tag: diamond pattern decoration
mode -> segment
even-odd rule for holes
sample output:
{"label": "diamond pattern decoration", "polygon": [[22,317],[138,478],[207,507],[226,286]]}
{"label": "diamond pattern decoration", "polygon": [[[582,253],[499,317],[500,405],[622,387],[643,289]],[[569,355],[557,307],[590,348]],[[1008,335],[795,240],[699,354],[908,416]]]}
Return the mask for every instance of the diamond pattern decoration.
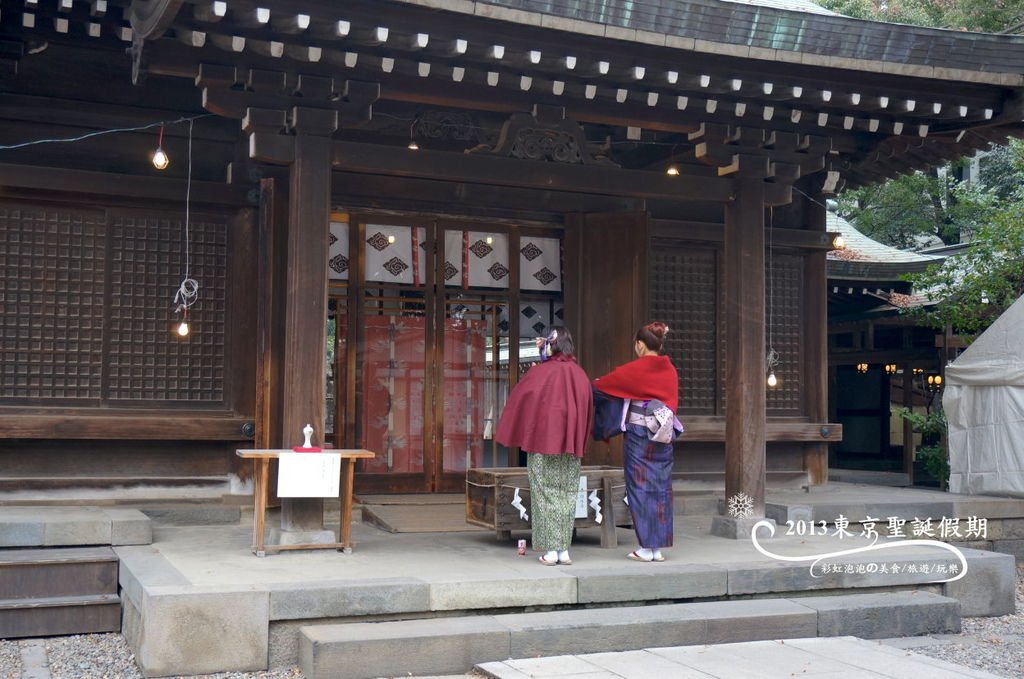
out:
{"label": "diamond pattern decoration", "polygon": [[386,236],[380,232],[376,232],[374,235],[367,239],[367,243],[377,250],[382,251],[390,245]]}
{"label": "diamond pattern decoration", "polygon": [[393,257],[382,265],[388,272],[397,277],[402,274],[405,270],[409,268],[409,265],[398,257]]}
{"label": "diamond pattern decoration", "polygon": [[531,261],[542,255],[543,251],[533,242],[528,242],[521,250],[522,255],[529,261]]}
{"label": "diamond pattern decoration", "polygon": [[472,244],[469,249],[476,257],[481,259],[489,255],[494,249],[491,245],[487,244],[485,240],[480,239]]}
{"label": "diamond pattern decoration", "polygon": [[531,306],[526,306],[521,309],[521,312],[525,317],[529,318],[536,315],[539,312]]}
{"label": "diamond pattern decoration", "polygon": [[500,263],[494,263],[488,270],[488,272],[495,281],[499,281],[509,275],[510,271],[509,269]]}
{"label": "diamond pattern decoration", "polygon": [[451,262],[445,260],[443,273],[446,281],[450,280],[459,274],[458,268],[454,266]]}
{"label": "diamond pattern decoration", "polygon": [[534,278],[535,278],[544,285],[548,285],[558,277],[546,267],[545,267],[534,274]]}
{"label": "diamond pattern decoration", "polygon": [[329,265],[332,270],[339,274],[343,273],[349,269],[349,259],[340,253],[329,260]]}
{"label": "diamond pattern decoration", "polygon": [[531,326],[537,335],[541,335],[545,329],[546,325],[539,321]]}
{"label": "diamond pattern decoration", "polygon": [[333,234],[334,233],[329,233],[329,246],[332,246],[338,241],[338,237]]}
{"label": "diamond pattern decoration", "polygon": [[498,323],[498,328],[504,333],[508,333],[510,326],[509,322],[507,320],[503,320]]}

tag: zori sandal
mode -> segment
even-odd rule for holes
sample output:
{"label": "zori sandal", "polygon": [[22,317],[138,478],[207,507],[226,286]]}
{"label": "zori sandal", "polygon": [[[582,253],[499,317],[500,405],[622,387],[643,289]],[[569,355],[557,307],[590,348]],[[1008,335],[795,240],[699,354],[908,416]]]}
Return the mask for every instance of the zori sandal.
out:
{"label": "zori sandal", "polygon": [[640,555],[635,551],[633,551],[626,555],[629,559],[636,561],[645,562],[651,562],[653,558],[645,558]]}
{"label": "zori sandal", "polygon": [[547,566],[553,566],[558,565],[559,562],[557,560],[551,561],[547,560],[543,554],[539,558],[540,563]]}

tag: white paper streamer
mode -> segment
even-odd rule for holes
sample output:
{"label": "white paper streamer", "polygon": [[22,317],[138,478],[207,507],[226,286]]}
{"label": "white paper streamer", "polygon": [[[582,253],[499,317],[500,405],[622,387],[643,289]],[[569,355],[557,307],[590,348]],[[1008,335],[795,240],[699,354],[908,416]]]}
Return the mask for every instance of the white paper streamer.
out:
{"label": "white paper streamer", "polygon": [[595,522],[601,525],[602,521],[601,502],[596,488],[589,495],[590,502],[589,503],[595,512]]}
{"label": "white paper streamer", "polygon": [[520,496],[520,488],[515,488],[514,495],[511,505],[519,510],[520,517],[522,520],[529,521],[529,518],[521,497]]}

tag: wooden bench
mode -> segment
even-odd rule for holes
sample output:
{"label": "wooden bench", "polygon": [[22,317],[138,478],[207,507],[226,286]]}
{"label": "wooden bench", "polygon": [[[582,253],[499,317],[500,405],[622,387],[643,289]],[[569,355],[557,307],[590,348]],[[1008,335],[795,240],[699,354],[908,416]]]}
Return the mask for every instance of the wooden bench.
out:
{"label": "wooden bench", "polygon": [[[235,450],[239,457],[254,460],[254,532],[252,550],[256,556],[263,557],[269,551],[320,549],[332,548],[348,553],[352,552],[351,529],[355,462],[359,459],[375,458],[375,453],[361,449],[329,449],[323,452],[340,455],[342,463],[340,477],[340,515],[339,542],[333,543],[283,545],[265,545],[265,523],[267,504],[267,491],[269,484],[269,461],[278,458],[280,454],[294,452],[289,449]],[[312,455],[320,453],[306,453]]]}

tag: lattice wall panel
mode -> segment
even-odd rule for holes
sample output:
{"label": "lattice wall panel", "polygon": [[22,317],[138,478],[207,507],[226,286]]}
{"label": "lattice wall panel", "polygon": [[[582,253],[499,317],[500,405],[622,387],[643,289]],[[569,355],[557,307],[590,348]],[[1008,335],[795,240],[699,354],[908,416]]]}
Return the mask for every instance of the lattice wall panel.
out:
{"label": "lattice wall panel", "polygon": [[799,414],[803,412],[803,404],[801,396],[803,389],[803,359],[802,324],[804,273],[804,258],[800,256],[774,254],[772,261],[772,273],[774,297],[770,304],[771,312],[770,341],[779,355],[779,363],[775,373],[781,381],[778,388],[767,390],[767,408],[769,412],[779,414]]}
{"label": "lattice wall panel", "polygon": [[692,248],[683,249],[655,247],[651,257],[649,294],[651,319],[665,322],[671,329],[664,349],[679,369],[680,385],[680,412],[690,414],[714,414],[718,380],[716,371],[717,303],[717,271],[715,250]]}
{"label": "lattice wall panel", "polygon": [[97,399],[101,397],[105,233],[103,213],[0,204],[0,381],[0,398],[80,400]]}
{"label": "lattice wall panel", "polygon": [[132,213],[111,215],[110,339],[108,393],[111,400],[156,401],[223,402],[224,397],[225,367],[225,309],[227,230],[224,221],[195,219],[190,223],[191,245],[191,277],[199,282],[199,301],[189,313],[193,331],[187,341],[179,339],[170,330],[176,319],[172,301],[185,271],[184,226],[182,220]]}

